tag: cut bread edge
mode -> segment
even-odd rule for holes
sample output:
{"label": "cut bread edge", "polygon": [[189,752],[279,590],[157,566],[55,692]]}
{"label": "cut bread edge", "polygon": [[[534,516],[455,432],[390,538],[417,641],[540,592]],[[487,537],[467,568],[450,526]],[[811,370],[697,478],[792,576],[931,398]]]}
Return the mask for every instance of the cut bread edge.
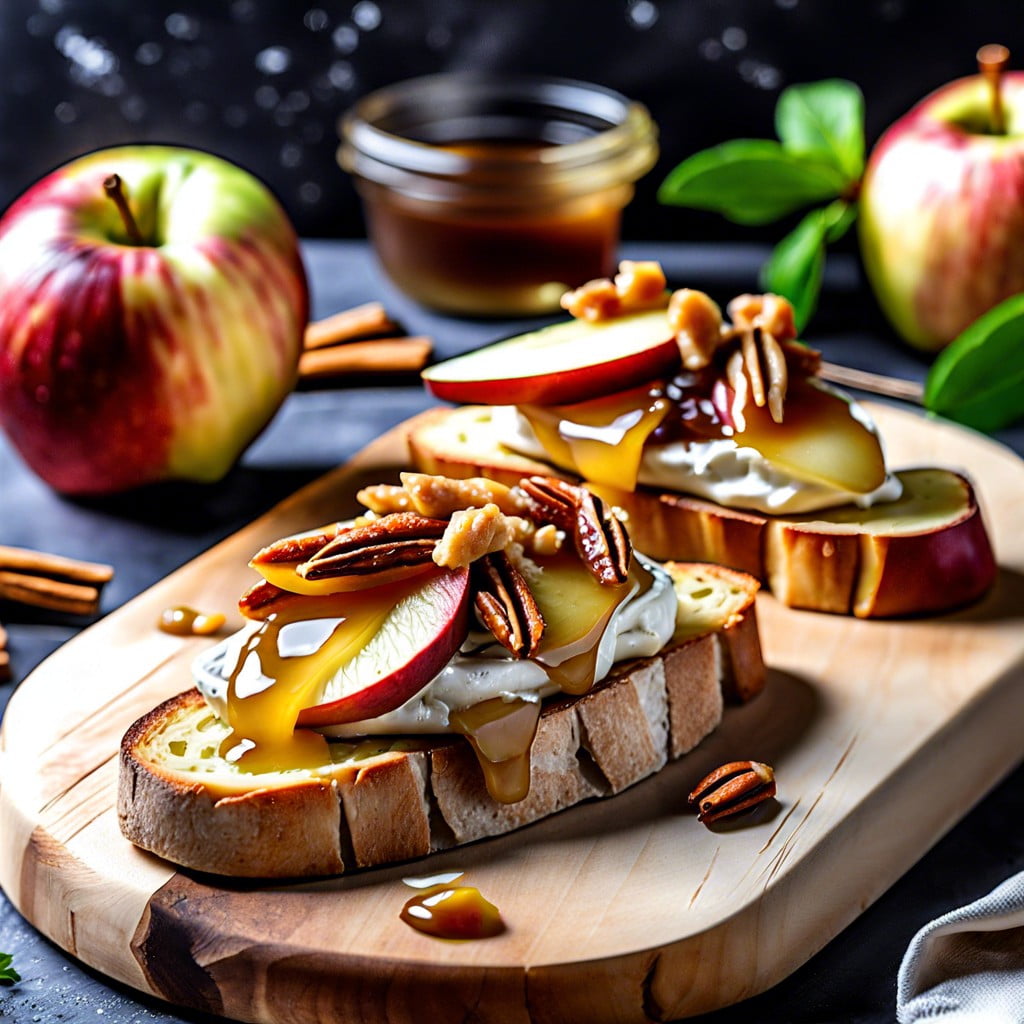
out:
{"label": "cut bread edge", "polygon": [[[582,697],[557,697],[545,703],[531,755],[531,787],[526,800],[506,805],[491,799],[469,743],[455,736],[331,743],[336,762],[310,773],[254,775],[230,768],[214,751],[227,731],[194,688],[165,702],[130,726],[121,744],[117,809],[122,834],[135,845],[195,871],[242,877],[301,877],[327,875],[417,858],[442,849],[511,831],[584,801],[621,792],[688,752],[719,725],[726,700],[749,700],[763,689],[766,675],[757,632],[754,578],[719,567],[672,565],[676,586],[703,588],[713,582],[721,607],[713,628],[684,624],[670,645],[658,655],[616,665],[608,677]],[[171,744],[194,744],[210,753],[199,771],[184,770],[168,753]]]}
{"label": "cut bread edge", "polygon": [[[806,515],[772,516],[728,508],[699,498],[641,487],[632,492],[589,482],[588,487],[622,512],[636,548],[658,560],[707,561],[757,576],[780,602],[790,607],[870,618],[908,617],[947,611],[976,601],[992,586],[998,567],[973,487],[963,474],[935,467],[899,470],[906,496],[895,502],[868,510],[847,506]],[[451,476],[487,476],[512,485],[525,475],[540,473],[578,480],[573,474],[501,447],[493,427],[490,407],[439,408],[419,419],[407,436],[411,461],[420,471]],[[923,513],[930,501],[934,509],[947,509],[941,518]],[[915,516],[928,526],[915,527]]]}

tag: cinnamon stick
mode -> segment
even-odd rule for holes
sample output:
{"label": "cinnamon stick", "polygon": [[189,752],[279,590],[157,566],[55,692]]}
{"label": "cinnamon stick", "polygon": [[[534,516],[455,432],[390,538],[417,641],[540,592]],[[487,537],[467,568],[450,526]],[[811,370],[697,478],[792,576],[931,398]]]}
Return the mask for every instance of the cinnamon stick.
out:
{"label": "cinnamon stick", "polygon": [[312,379],[349,374],[357,374],[417,372],[425,366],[432,352],[432,341],[426,336],[410,336],[351,342],[337,346],[303,352],[299,362],[299,378]]}
{"label": "cinnamon stick", "polygon": [[5,682],[9,680],[11,676],[10,656],[8,650],[4,649],[0,651],[0,682]]}
{"label": "cinnamon stick", "polygon": [[304,337],[304,348],[308,351],[385,333],[393,333],[398,330],[397,325],[388,316],[380,302],[370,302],[337,313],[321,320],[312,322],[307,326]]}
{"label": "cinnamon stick", "polygon": [[74,582],[101,585],[111,580],[114,573],[113,567],[107,564],[85,561],[34,550],[0,545],[0,570],[10,570],[43,576],[63,578]]}
{"label": "cinnamon stick", "polygon": [[99,602],[99,591],[96,586],[69,582],[20,572],[2,570],[0,574],[0,598],[34,606],[76,615],[91,615],[97,613]]}

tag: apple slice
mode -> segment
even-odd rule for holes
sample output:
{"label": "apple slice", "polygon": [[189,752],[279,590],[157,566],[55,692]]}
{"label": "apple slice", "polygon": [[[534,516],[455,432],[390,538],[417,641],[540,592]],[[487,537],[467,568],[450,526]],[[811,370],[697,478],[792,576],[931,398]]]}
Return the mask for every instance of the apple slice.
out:
{"label": "apple slice", "polygon": [[679,350],[663,308],[593,323],[574,319],[520,335],[429,367],[422,375],[426,388],[438,398],[463,403],[551,405],[576,402],[621,390],[656,377],[675,373],[680,364]]}
{"label": "apple slice", "polygon": [[566,693],[578,694],[587,692],[593,684],[599,642],[615,610],[637,586],[650,578],[646,571],[633,560],[627,582],[616,585],[600,584],[574,552],[561,552],[555,556],[536,559],[543,571],[530,579],[530,587],[546,625],[535,659],[544,667],[552,681]]}
{"label": "apple slice", "polygon": [[885,460],[877,434],[866,426],[853,412],[850,400],[806,381],[794,380],[786,396],[783,423],[775,423],[766,407],[758,407],[749,402],[743,410],[744,429],[737,429],[733,439],[739,445],[754,448],[771,462],[800,479],[819,482],[846,492],[868,493],[881,486],[886,477]]}
{"label": "apple slice", "polygon": [[[355,651],[345,650],[346,659],[335,662],[318,703],[301,711],[296,722],[301,727],[331,726],[372,719],[400,707],[445,667],[466,639],[469,623],[469,569],[439,571],[435,569],[421,580],[407,582],[402,588],[404,592],[391,606],[371,637]],[[357,608],[367,600],[365,593],[349,599]]]}

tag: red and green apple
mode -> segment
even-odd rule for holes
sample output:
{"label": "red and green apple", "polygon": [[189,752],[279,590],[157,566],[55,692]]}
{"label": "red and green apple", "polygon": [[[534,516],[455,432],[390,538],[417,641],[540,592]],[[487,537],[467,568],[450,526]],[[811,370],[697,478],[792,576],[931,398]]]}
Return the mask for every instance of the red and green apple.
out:
{"label": "red and green apple", "polygon": [[295,233],[286,213],[269,190],[249,173],[211,154],[176,148],[142,145],[95,152],[53,171],[16,200],[0,221],[0,423],[28,465],[59,492],[82,495],[110,493],[165,479],[214,481],[222,477],[273,415],[294,385],[303,332],[308,318],[308,288]]}
{"label": "red and green apple", "polygon": [[1024,72],[1011,72],[994,78],[978,75],[951,82],[925,98],[886,131],[871,154],[861,190],[859,219],[860,245],[866,271],[880,305],[898,332],[911,344],[926,351],[940,349],[986,311],[1024,287]]}

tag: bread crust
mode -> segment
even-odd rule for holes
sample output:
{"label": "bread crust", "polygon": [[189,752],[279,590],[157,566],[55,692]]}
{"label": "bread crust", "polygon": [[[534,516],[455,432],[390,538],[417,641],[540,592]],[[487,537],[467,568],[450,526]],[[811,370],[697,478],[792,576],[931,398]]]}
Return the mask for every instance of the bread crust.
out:
{"label": "bread crust", "polygon": [[[869,618],[905,617],[943,612],[977,600],[993,583],[998,569],[971,481],[949,470],[903,470],[898,475],[907,483],[920,474],[944,474],[943,494],[959,491],[958,505],[945,520],[919,532],[905,524],[886,532],[876,532],[850,519],[857,511],[850,506],[803,516],[771,516],[727,508],[706,500],[640,487],[633,491],[588,483],[588,488],[625,513],[634,547],[653,558],[705,561],[741,570],[760,579],[780,602],[792,607]],[[407,439],[412,462],[423,471],[451,476],[485,475],[513,485],[524,473],[552,474],[575,480],[572,474],[503,449],[496,441],[487,406],[436,410],[413,426]]]}
{"label": "bread crust", "polygon": [[615,794],[658,771],[668,761],[688,752],[720,723],[726,693],[749,700],[765,685],[754,608],[758,584],[753,578],[716,567],[681,565],[675,570],[716,575],[734,587],[735,599],[715,629],[674,644],[656,656],[616,665],[608,677],[583,696],[551,699],[542,712],[531,757],[531,787],[526,799],[514,804],[497,803],[488,795],[481,771],[468,743],[460,738],[424,738],[418,749],[392,749],[331,765],[312,777],[189,774],[160,764],[160,736],[195,730],[194,723],[212,717],[201,695],[194,689],[168,700],[137,721],[122,739],[117,807],[122,832],[131,842],[185,867],[206,872],[249,877],[298,877],[330,874],[422,856],[439,849],[510,831],[587,799]]}

